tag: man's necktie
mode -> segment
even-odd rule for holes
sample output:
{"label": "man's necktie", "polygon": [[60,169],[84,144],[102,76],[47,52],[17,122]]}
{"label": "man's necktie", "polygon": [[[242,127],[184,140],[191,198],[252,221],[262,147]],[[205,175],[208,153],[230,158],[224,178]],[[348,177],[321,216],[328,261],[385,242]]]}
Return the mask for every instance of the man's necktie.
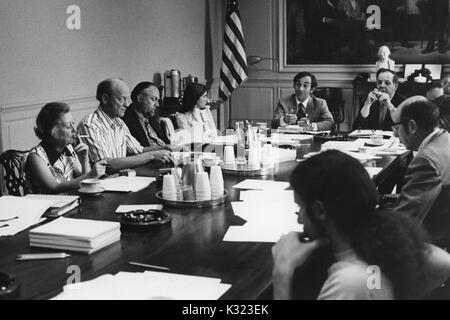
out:
{"label": "man's necktie", "polygon": [[297,118],[300,119],[306,117],[306,110],[303,104],[301,103],[298,104]]}
{"label": "man's necktie", "polygon": [[158,145],[161,146],[165,146],[165,143],[158,137],[156,133],[153,129],[149,121],[148,120],[144,120],[147,131],[148,137],[152,140]]}

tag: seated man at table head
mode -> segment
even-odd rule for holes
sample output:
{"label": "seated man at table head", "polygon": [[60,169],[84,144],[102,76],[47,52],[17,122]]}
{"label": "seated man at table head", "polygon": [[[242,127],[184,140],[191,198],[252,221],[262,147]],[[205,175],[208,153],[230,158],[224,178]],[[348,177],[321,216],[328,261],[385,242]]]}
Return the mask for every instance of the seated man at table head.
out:
{"label": "seated man at table head", "polygon": [[159,135],[158,137],[158,130],[154,128],[151,123],[151,118],[155,117],[156,110],[159,106],[158,100],[160,99],[160,95],[159,90],[154,83],[145,81],[138,83],[131,93],[131,98],[132,104],[127,109],[123,118],[123,120],[132,134],[143,147],[148,147],[152,150],[166,149],[170,149]]}
{"label": "seated man at table head", "polygon": [[35,132],[37,136],[41,141],[38,145],[31,150],[26,162],[25,169],[25,174],[28,185],[33,193],[44,193],[54,194],[68,191],[79,187],[79,182],[84,179],[89,178],[97,178],[101,176],[105,173],[105,164],[101,161],[94,164],[92,170],[90,166],[88,156],[88,146],[80,141],[76,134],[73,117],[70,111],[70,107],[66,103],[58,102],[52,102],[45,105],[40,111],[37,117],[36,122]]}
{"label": "seated man at table head", "polygon": [[300,72],[294,77],[293,81],[295,93],[289,96],[280,99],[275,109],[271,124],[272,128],[285,127],[283,126],[296,124],[301,120],[307,120],[308,126],[308,130],[321,131],[333,130],[335,125],[333,117],[328,108],[326,101],[313,95],[314,90],[318,85],[316,78],[314,75],[308,72]]}
{"label": "seated man at table head", "polygon": [[450,241],[450,134],[443,129],[439,129],[439,111],[437,106],[425,97],[416,96],[407,99],[399,106],[394,116],[394,132],[407,149],[417,153],[409,165],[407,169],[402,190],[393,210],[397,213],[407,215],[416,219],[418,223],[422,223],[434,241],[441,242]]}
{"label": "seated man at table head", "polygon": [[[291,175],[290,182],[294,190],[295,200],[300,205],[299,222],[304,224],[304,235],[294,232],[282,236],[272,249],[274,261],[273,275],[274,299],[291,299],[294,290],[292,286],[295,270],[305,264],[314,251],[325,245],[330,245],[336,260],[328,270],[328,276],[321,289],[318,299],[354,299],[363,300],[420,298],[428,291],[435,288],[450,275],[450,255],[443,250],[427,244],[421,228],[407,217],[377,210],[377,192],[365,168],[355,159],[339,151],[329,150],[304,161],[298,165]],[[377,287],[371,279],[375,266],[377,271]],[[439,273],[435,272],[438,265],[444,266]],[[310,241],[303,241],[306,236]]]}
{"label": "seated man at table head", "polygon": [[399,104],[406,99],[396,92],[398,85],[398,76],[394,71],[387,69],[379,69],[376,74],[376,88],[370,92],[353,125],[353,129],[367,129],[389,131],[391,130],[392,122],[392,116]]}
{"label": "seated man at table head", "polygon": [[143,147],[130,133],[128,128],[121,118],[125,115],[125,112],[128,107],[129,93],[128,87],[123,80],[116,78],[110,78],[103,81],[98,84],[96,97],[99,102],[98,108],[92,113],[88,115],[78,124],[78,134],[88,136],[83,140],[89,147],[89,158],[91,163],[103,159],[107,159],[108,167],[108,172],[115,172],[119,170],[141,166],[155,160],[165,163],[172,161],[171,153],[167,150],[159,150],[153,151],[148,147]]}
{"label": "seated man at table head", "polygon": [[193,142],[199,142],[199,140],[206,143],[217,137],[217,129],[209,105],[208,107],[209,99],[207,89],[203,84],[197,83],[189,83],[185,89],[183,95],[183,105],[182,107],[183,113],[177,113],[176,120],[179,128],[185,129],[190,133]]}

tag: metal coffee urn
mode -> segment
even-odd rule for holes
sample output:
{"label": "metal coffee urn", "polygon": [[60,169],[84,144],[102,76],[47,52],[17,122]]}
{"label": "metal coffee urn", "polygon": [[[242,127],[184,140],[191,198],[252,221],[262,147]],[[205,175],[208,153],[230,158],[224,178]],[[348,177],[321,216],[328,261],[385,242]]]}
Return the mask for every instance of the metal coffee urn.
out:
{"label": "metal coffee urn", "polygon": [[198,77],[194,76],[193,77],[190,73],[187,77],[183,77],[183,90],[185,90],[188,84],[191,83],[198,83]]}
{"label": "metal coffee urn", "polygon": [[167,98],[173,98],[178,99],[180,98],[182,93],[181,82],[181,76],[180,71],[173,69],[169,70],[171,71],[166,71],[164,75],[164,80],[165,92],[164,97]]}

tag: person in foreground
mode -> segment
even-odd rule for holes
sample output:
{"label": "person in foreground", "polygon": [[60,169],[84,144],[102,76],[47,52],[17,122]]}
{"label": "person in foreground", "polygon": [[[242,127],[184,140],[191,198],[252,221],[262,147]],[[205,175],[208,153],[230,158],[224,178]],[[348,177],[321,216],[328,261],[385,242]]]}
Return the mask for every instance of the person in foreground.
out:
{"label": "person in foreground", "polygon": [[31,150],[27,158],[25,169],[25,176],[31,192],[36,193],[54,194],[68,191],[79,187],[79,182],[84,179],[89,178],[97,178],[101,176],[105,173],[105,164],[101,161],[94,164],[93,168],[91,169],[88,158],[88,146],[77,139],[73,117],[67,104],[60,102],[52,102],[45,105],[40,111],[37,117],[36,122],[35,132],[37,136],[41,141],[38,145]]}
{"label": "person in foreground", "polygon": [[198,83],[189,83],[184,91],[183,98],[183,109],[184,113],[177,113],[176,120],[179,128],[188,130],[192,138],[192,142],[210,142],[217,137],[217,129],[209,106],[207,105],[209,100],[206,87],[202,84]]}
{"label": "person in foreground", "polygon": [[129,89],[123,80],[116,78],[110,78],[98,83],[96,97],[99,102],[98,108],[92,113],[86,116],[79,124],[77,129],[80,135],[87,136],[83,139],[89,147],[89,159],[91,163],[101,160],[106,159],[108,166],[108,173],[144,165],[151,161],[156,160],[165,163],[172,161],[171,153],[167,150],[159,150],[153,151],[151,147],[143,147],[130,133],[128,128],[121,118],[123,117],[128,106],[128,102],[130,94]]}
{"label": "person in foreground", "polygon": [[[295,193],[295,200],[300,205],[299,220],[303,219],[304,235],[294,232],[282,236],[272,249],[274,261],[273,275],[274,299],[291,299],[293,290],[292,285],[294,271],[303,265],[315,250],[325,245],[331,245],[336,261],[328,270],[328,277],[322,287],[318,299],[405,299],[420,298],[427,292],[436,287],[450,275],[450,255],[442,249],[426,244],[421,228],[407,217],[377,210],[377,191],[364,167],[355,159],[339,151],[330,150],[310,158],[299,164],[289,179]],[[308,242],[300,240],[303,235],[309,238]]]}
{"label": "person in foreground", "polygon": [[298,121],[302,121],[308,124],[307,130],[322,131],[333,130],[335,126],[333,117],[327,106],[327,102],[323,99],[314,96],[313,93],[318,84],[316,77],[312,74],[308,72],[300,72],[294,77],[293,82],[295,93],[289,96],[280,99],[275,109],[273,117],[271,121],[271,127],[275,129],[279,127],[283,127],[289,125],[295,125]]}

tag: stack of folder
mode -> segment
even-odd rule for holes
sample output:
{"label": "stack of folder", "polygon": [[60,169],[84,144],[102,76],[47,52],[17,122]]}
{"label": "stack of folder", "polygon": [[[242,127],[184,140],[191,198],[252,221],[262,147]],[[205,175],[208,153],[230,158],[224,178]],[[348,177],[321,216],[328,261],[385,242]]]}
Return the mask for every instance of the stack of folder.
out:
{"label": "stack of folder", "polygon": [[120,240],[120,223],[116,222],[66,218],[61,217],[53,221],[38,227],[30,231],[30,246],[37,247],[51,248],[63,250],[74,251],[90,254],[115,242]]}

